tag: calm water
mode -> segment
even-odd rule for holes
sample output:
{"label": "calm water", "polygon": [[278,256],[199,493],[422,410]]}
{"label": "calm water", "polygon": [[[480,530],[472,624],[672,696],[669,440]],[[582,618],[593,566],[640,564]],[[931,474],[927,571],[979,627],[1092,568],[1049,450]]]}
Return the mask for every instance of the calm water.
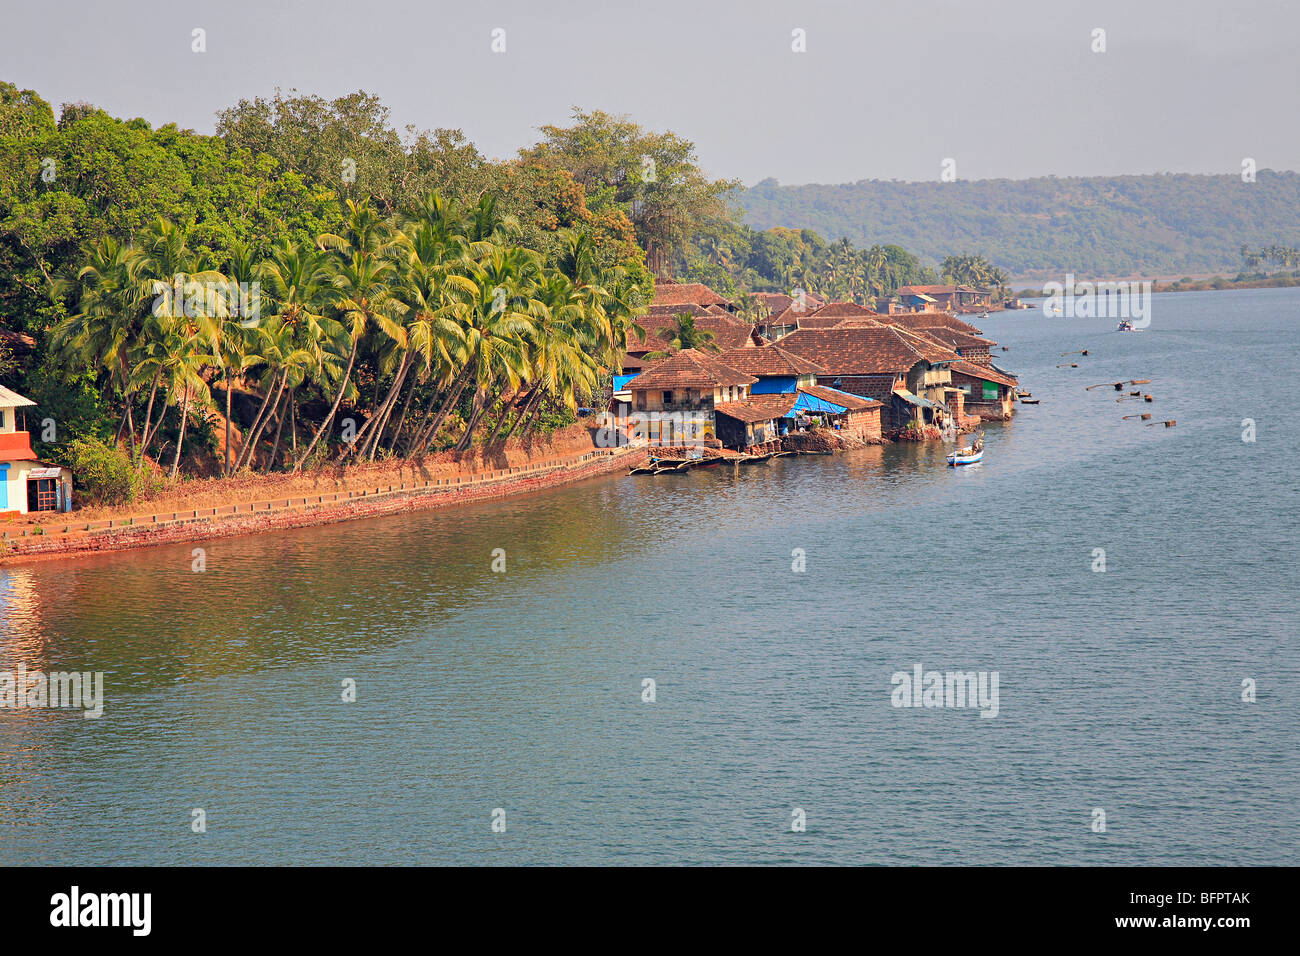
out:
{"label": "calm water", "polygon": [[[612,476],[522,500],[207,543],[207,572],[191,571],[191,545],[0,570],[0,668],[105,670],[107,704],[99,721],[70,712],[0,710],[0,863],[443,863],[1298,864],[1300,820],[1297,520],[1292,411],[1300,375],[1300,289],[1156,296],[1152,326],[1141,334],[1113,334],[1114,321],[1045,319],[1036,310],[978,322],[1010,351],[995,356],[1044,402],[989,430],[984,465],[955,473],[943,466],[941,446],[903,445],[725,473],[656,478]],[[920,663],[928,669],[998,671],[1000,713],[891,707],[891,675]],[[1151,377],[1154,408],[1084,384]],[[1179,422],[1169,431],[1119,419],[1143,409]],[[206,810],[208,832],[191,832],[191,809]],[[506,549],[507,572],[491,573],[492,549]],[[357,680],[357,703],[340,701],[343,679]],[[794,807],[807,812],[807,833],[790,832]],[[657,702],[641,702],[642,679],[657,681]],[[1257,703],[1241,701],[1243,678],[1257,681]],[[492,809],[506,809],[506,833],[491,831]],[[1105,810],[1107,833],[1091,832],[1093,808]],[[1257,442],[1242,442],[1242,419],[1257,422]],[[1107,572],[1093,573],[1093,548],[1105,548]],[[794,548],[805,550],[807,572],[791,572]]]}

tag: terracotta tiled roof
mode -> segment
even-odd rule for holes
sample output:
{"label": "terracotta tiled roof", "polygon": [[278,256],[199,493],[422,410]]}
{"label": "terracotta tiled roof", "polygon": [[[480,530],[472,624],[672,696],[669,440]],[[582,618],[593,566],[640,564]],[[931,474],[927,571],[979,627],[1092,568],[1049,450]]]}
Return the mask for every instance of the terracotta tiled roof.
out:
{"label": "terracotta tiled roof", "polygon": [[676,305],[662,305],[652,304],[648,310],[649,314],[654,315],[673,315],[684,313],[695,315],[705,314],[707,310],[705,307],[692,303],[685,303]]}
{"label": "terracotta tiled roof", "polygon": [[798,390],[819,399],[845,407],[850,410],[859,410],[879,406],[883,404],[873,399],[849,393],[825,386],[815,385],[813,386],[801,386]]}
{"label": "terracotta tiled roof", "polygon": [[684,349],[655,365],[630,382],[628,387],[633,390],[647,390],[692,387],[707,388],[738,385],[751,385],[757,382],[756,378],[732,368],[713,356],[694,349]]}
{"label": "terracotta tiled roof", "polygon": [[815,310],[811,314],[819,316],[838,316],[842,317],[873,316],[878,313],[854,302],[842,301],[829,303]]}
{"label": "terracotta tiled roof", "polygon": [[726,352],[719,357],[723,362],[740,371],[757,376],[794,376],[825,373],[825,369],[810,359],[790,352],[777,345],[770,344],[761,347],[743,348]]}
{"label": "terracotta tiled roof", "polygon": [[952,364],[951,369],[954,373],[964,374],[971,377],[1015,388],[1019,383],[1016,377],[1004,374],[990,367],[980,365],[963,360]]}
{"label": "terracotta tiled roof", "polygon": [[[714,333],[712,344],[725,351],[754,345],[752,338],[753,325],[728,313],[718,314],[703,312],[695,316],[696,329]],[[637,322],[647,332],[644,343],[634,334],[629,336],[628,351],[633,353],[665,350],[668,342],[660,333],[664,330],[673,327],[675,312],[652,314],[640,317]]]}
{"label": "terracotta tiled roof", "polygon": [[824,330],[799,330],[782,339],[780,344],[787,350],[810,358],[827,369],[827,374],[837,375],[900,374],[913,367],[919,361],[940,362],[960,360],[959,356],[893,326],[881,326],[877,328],[836,328]]}
{"label": "terracotta tiled roof", "polygon": [[29,432],[23,431],[0,433],[0,461],[20,461],[37,460],[31,445]]}
{"label": "terracotta tiled roof", "polygon": [[794,394],[756,395],[745,401],[720,403],[714,406],[716,412],[747,423],[761,422],[783,417],[791,412],[797,398]]}
{"label": "terracotta tiled roof", "polygon": [[831,327],[836,328],[865,328],[882,327],[882,324],[872,317],[866,316],[858,316],[840,319]]}
{"label": "terracotta tiled roof", "polygon": [[923,333],[943,344],[956,350],[967,349],[986,349],[999,343],[955,329],[940,327],[928,327],[914,330]]}
{"label": "terracotta tiled roof", "polygon": [[678,305],[691,303],[703,306],[714,305],[728,305],[729,301],[702,283],[675,283],[656,280],[653,305]]}
{"label": "terracotta tiled roof", "polygon": [[906,313],[881,316],[880,321],[908,328],[947,328],[975,335],[982,334],[981,330],[972,325],[943,312],[922,312],[920,313]]}

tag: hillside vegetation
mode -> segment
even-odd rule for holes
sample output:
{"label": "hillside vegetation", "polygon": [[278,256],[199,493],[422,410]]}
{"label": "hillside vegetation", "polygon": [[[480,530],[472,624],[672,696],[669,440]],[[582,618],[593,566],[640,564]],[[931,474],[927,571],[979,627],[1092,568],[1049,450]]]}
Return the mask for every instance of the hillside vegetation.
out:
{"label": "hillside vegetation", "polygon": [[1260,170],[1254,183],[1244,183],[1239,175],[1158,175],[939,182],[861,181],[847,184],[782,186],[770,178],[737,195],[747,224],[762,231],[779,225],[813,230],[829,238],[845,237],[856,244],[897,243],[935,264],[955,249],[980,254],[1017,278],[1058,276],[1068,272],[1089,276],[1172,275],[1233,271],[1241,267],[1241,246],[1300,242],[1300,173]]}

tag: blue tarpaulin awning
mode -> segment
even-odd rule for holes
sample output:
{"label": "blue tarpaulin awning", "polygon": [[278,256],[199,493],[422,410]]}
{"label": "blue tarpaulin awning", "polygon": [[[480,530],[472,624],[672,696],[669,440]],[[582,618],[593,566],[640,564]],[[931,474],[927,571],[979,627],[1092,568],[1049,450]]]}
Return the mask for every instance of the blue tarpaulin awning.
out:
{"label": "blue tarpaulin awning", "polygon": [[799,392],[798,397],[794,405],[794,411],[803,411],[807,413],[836,414],[842,414],[848,411],[846,407],[826,401],[804,392]]}
{"label": "blue tarpaulin awning", "polygon": [[617,392],[625,390],[629,382],[638,375],[615,375],[613,378],[613,391]]}

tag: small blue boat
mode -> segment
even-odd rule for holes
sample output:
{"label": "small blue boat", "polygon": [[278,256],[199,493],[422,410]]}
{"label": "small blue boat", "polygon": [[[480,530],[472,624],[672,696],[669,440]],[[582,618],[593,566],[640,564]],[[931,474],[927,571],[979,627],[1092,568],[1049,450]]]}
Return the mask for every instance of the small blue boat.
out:
{"label": "small blue boat", "polygon": [[959,452],[948,455],[946,459],[949,466],[958,467],[956,466],[975,464],[981,461],[983,456],[983,449],[964,454]]}
{"label": "small blue boat", "polygon": [[981,434],[971,446],[964,447],[946,457],[947,464],[952,467],[975,464],[981,462],[983,455],[983,435]]}

